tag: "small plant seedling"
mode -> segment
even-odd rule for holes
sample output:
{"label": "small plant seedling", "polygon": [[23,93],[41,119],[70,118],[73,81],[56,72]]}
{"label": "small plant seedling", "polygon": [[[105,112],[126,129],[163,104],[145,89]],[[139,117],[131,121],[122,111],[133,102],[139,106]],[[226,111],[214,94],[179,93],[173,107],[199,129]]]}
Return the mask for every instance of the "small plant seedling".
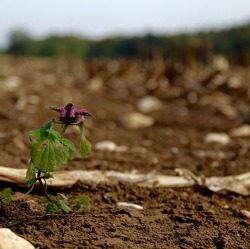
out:
{"label": "small plant seedling", "polygon": [[[36,182],[38,182],[43,194],[43,201],[47,204],[46,213],[51,214],[60,209],[67,213],[73,212],[78,214],[83,212],[85,213],[89,212],[90,202],[88,197],[83,195],[78,196],[78,198],[74,200],[71,207],[70,207],[68,198],[64,195],[59,193],[56,196],[48,194],[46,180],[52,178],[53,178],[53,173],[61,168],[68,160],[72,160],[74,156],[75,146],[71,141],[63,137],[66,130],[71,126],[78,126],[80,133],[80,152],[83,157],[87,157],[91,151],[91,143],[86,138],[84,134],[84,121],[86,116],[95,117],[85,109],[78,111],[73,104],[70,103],[65,106],[60,108],[52,106],[46,107],[51,110],[59,112],[59,116],[58,120],[51,119],[51,120],[39,129],[30,131],[29,135],[31,143],[30,148],[30,160],[26,174],[26,185],[32,190]],[[11,188],[7,188],[2,191],[1,202],[3,207],[9,205],[13,199]],[[59,131],[55,129],[55,125],[59,126]]]}

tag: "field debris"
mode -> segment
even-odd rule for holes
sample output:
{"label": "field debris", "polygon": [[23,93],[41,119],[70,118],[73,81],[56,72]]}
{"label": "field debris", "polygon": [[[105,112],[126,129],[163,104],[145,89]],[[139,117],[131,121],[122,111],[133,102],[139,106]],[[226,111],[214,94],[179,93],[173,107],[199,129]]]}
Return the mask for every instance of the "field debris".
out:
{"label": "field debris", "polygon": [[99,151],[107,151],[114,152],[112,151],[121,152],[126,152],[128,150],[127,146],[119,146],[115,144],[117,143],[113,143],[115,142],[108,140],[103,141],[99,142],[94,145],[94,148]]}
{"label": "field debris", "polygon": [[209,190],[216,193],[225,194],[229,192],[236,193],[241,195],[246,196],[250,195],[250,172],[245,173],[234,176],[212,177],[208,177],[202,176],[198,177],[196,176],[190,171],[186,169],[176,169],[177,172],[188,180],[193,180],[195,184],[196,185],[207,188]]}
{"label": "field debris", "polygon": [[239,126],[241,127],[235,128],[230,130],[230,135],[233,137],[246,137],[250,136],[250,125],[244,124],[246,125]]}
{"label": "field debris", "polygon": [[204,139],[206,143],[218,143],[224,145],[225,145],[229,144],[231,139],[230,138],[227,134],[223,133],[208,133],[205,137]]}
{"label": "field debris", "polygon": [[[131,173],[127,173],[112,171],[101,171],[97,170],[87,171],[80,170],[70,171],[59,171],[54,173],[54,178],[47,181],[48,186],[59,188],[69,188],[78,182],[84,182],[95,183],[105,182],[109,184],[116,184],[117,182],[121,182],[133,184],[144,187],[149,187],[153,188],[156,187],[169,188],[186,187],[199,186],[220,194],[225,194],[229,192],[245,196],[250,196],[250,172],[233,176],[213,177],[197,176],[187,169],[180,168],[175,170],[180,176],[176,176],[162,175],[154,171],[147,174],[141,174],[133,172]],[[19,185],[25,185],[25,177],[26,169],[16,169],[0,166],[0,181],[15,183]]]}
{"label": "field debris", "polygon": [[140,99],[139,99],[137,103],[137,107],[139,110],[140,111],[144,113],[150,113],[150,112],[158,110],[162,108],[162,103],[159,99],[154,96],[145,96]]}
{"label": "field debris", "polygon": [[0,249],[33,249],[35,248],[31,243],[24,239],[18,236],[9,229],[7,228],[0,228]]}
{"label": "field debris", "polygon": [[135,112],[125,114],[122,118],[122,122],[125,128],[132,130],[139,129],[137,128],[142,128],[151,127],[154,123],[154,118],[150,116],[142,114],[143,113]]}
{"label": "field debris", "polygon": [[128,207],[133,208],[139,210],[143,210],[143,207],[137,204],[130,203],[124,202],[117,202],[117,206],[124,207]]}
{"label": "field debris", "polygon": [[5,79],[0,81],[0,89],[5,92],[14,92],[21,87],[21,86],[23,82],[21,77],[12,75],[10,76],[9,76]]}
{"label": "field debris", "polygon": [[241,210],[242,215],[245,217],[250,219],[250,211],[246,210]]}

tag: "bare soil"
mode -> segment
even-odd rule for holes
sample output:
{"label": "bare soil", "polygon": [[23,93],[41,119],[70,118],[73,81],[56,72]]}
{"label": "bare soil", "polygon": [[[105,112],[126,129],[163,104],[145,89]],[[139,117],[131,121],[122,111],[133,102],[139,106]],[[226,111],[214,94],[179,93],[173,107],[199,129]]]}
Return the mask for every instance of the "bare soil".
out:
{"label": "bare soil", "polygon": [[[229,144],[207,143],[203,140],[208,133],[213,132],[229,134],[230,129],[238,127],[249,121],[250,79],[249,69],[236,67],[218,71],[212,66],[196,65],[192,68],[186,68],[178,64],[168,64],[159,59],[150,63],[146,61],[107,60],[87,62],[76,60],[2,57],[0,59],[0,134],[16,134],[13,139],[2,139],[0,146],[0,165],[12,168],[26,168],[29,160],[29,146],[28,131],[40,127],[57,114],[43,108],[49,105],[62,106],[69,102],[73,103],[79,108],[85,108],[95,115],[96,119],[86,119],[86,135],[93,145],[104,140],[110,140],[121,146],[127,146],[128,150],[119,152],[98,151],[94,147],[91,155],[86,159],[81,159],[77,153],[76,158],[65,165],[63,170],[91,170],[95,169],[128,172],[132,170],[143,173],[156,171],[162,174],[175,175],[175,168],[187,168],[197,175],[214,176],[234,175],[250,171],[249,137],[231,137]],[[79,182],[73,188],[61,190],[70,200],[81,194],[87,194],[91,199],[91,210],[89,214],[80,216],[64,215],[46,216],[39,189],[35,190],[24,200],[14,202],[0,217],[0,226],[10,228],[14,232],[31,242],[36,248],[196,248],[250,248],[250,220],[242,214],[240,210],[250,210],[250,198],[230,193],[223,195],[210,192],[205,189],[195,188],[145,188],[129,184],[119,183],[114,185]],[[145,113],[155,119],[154,125],[131,130],[127,129],[122,120],[123,115],[138,110],[138,101],[142,96],[156,96],[162,102],[162,108]],[[141,205],[143,210],[117,206],[116,201],[128,202]],[[66,135],[74,141],[78,143],[78,131],[72,128]],[[11,185],[14,191],[25,193],[25,188]],[[10,185],[2,182],[1,189]],[[59,191],[51,188],[52,193]]]}

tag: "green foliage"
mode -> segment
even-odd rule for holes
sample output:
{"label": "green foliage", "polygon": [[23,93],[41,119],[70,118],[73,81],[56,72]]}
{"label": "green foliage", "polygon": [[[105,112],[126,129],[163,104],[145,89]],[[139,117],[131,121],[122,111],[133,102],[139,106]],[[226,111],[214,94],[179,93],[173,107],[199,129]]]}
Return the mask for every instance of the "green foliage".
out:
{"label": "green foliage", "polygon": [[61,138],[60,142],[65,146],[68,148],[69,155],[68,158],[70,160],[72,160],[74,156],[75,147],[73,143],[69,140],[64,138]]}
{"label": "green foliage", "polygon": [[27,32],[23,30],[15,30],[10,34],[9,41],[10,45],[9,46],[8,52],[15,55],[29,55],[30,51],[34,45],[35,44],[33,40],[32,40]]}
{"label": "green foliage", "polygon": [[68,213],[72,211],[72,209],[68,206],[64,200],[59,200],[57,204],[58,208],[59,208],[65,212],[66,213]]}
{"label": "green foliage", "polygon": [[[61,210],[66,213],[75,212],[80,213],[89,211],[89,198],[82,196],[75,200],[73,205],[74,209],[70,207],[68,199],[65,195],[59,193],[55,196],[47,194],[47,186],[46,179],[53,178],[53,172],[59,170],[63,164],[69,160],[73,159],[75,148],[74,144],[69,140],[61,136],[70,125],[78,125],[80,129],[80,153],[85,157],[89,155],[91,151],[91,145],[89,141],[87,141],[84,135],[84,129],[83,122],[79,121],[86,116],[93,116],[86,111],[83,112],[75,110],[74,104],[69,103],[69,104],[62,108],[50,107],[50,109],[61,113],[59,117],[59,123],[62,129],[61,133],[54,129],[54,119],[51,120],[39,129],[31,131],[29,133],[31,143],[30,148],[30,157],[31,157],[26,174],[26,182],[28,187],[31,187],[30,192],[33,188],[34,184],[38,181],[44,195],[42,199],[47,205],[46,208],[46,213],[51,214],[59,210]],[[4,207],[10,204],[13,199],[10,188],[6,188],[2,193],[1,200],[3,208]]]}
{"label": "green foliage", "polygon": [[91,144],[86,138],[84,134],[84,129],[83,122],[80,122],[78,125],[78,126],[80,130],[81,135],[80,140],[80,152],[83,157],[87,157],[91,152]]}
{"label": "green foliage", "polygon": [[68,198],[64,195],[58,192],[57,197],[50,195],[49,196],[52,201],[53,202],[50,201],[45,197],[42,198],[43,202],[47,204],[46,211],[47,214],[52,214],[57,211],[60,210],[61,210],[66,213],[68,213],[72,212],[76,214],[78,214],[89,213],[90,209],[90,201],[89,197],[85,195],[81,195],[76,198],[72,203],[72,209],[70,206]]}
{"label": "green foliage", "polygon": [[190,53],[199,61],[206,61],[210,57],[211,53],[220,54],[236,59],[241,63],[249,57],[250,51],[249,45],[250,41],[250,22],[242,25],[230,28],[219,30],[208,30],[191,33],[179,33],[172,35],[159,35],[147,34],[143,36],[129,37],[124,37],[120,36],[112,37],[101,40],[92,40],[86,39],[76,36],[63,36],[53,35],[45,39],[39,40],[34,40],[24,31],[15,31],[11,34],[9,47],[5,52],[16,55],[43,56],[72,57],[86,58],[89,59],[100,57],[105,58],[116,58],[120,57],[131,58],[145,58],[143,59],[153,58],[156,51],[160,52],[169,60],[180,60],[185,62]]}
{"label": "green foliage", "polygon": [[52,214],[56,211],[58,210],[58,206],[54,203],[50,202],[50,204],[49,202],[46,208],[46,214]]}
{"label": "green foliage", "polygon": [[68,161],[73,159],[75,148],[74,144],[69,140],[62,137],[60,133],[53,129],[53,125],[54,121],[51,120],[41,128],[30,132],[30,141],[31,139],[30,154],[31,158],[26,175],[27,186],[31,186],[35,183],[36,179],[36,172],[40,171],[47,174],[45,178],[53,177],[52,175],[47,173],[53,172],[60,169],[62,165]]}
{"label": "green foliage", "polygon": [[7,205],[11,205],[10,204],[13,199],[12,192],[11,188],[6,188],[2,191],[1,196],[1,201],[4,207],[9,206]]}
{"label": "green foliage", "polygon": [[28,168],[26,172],[26,183],[27,187],[30,187],[35,184],[36,180],[36,173],[37,173],[34,165],[32,161],[31,160],[28,166]]}
{"label": "green foliage", "polygon": [[75,208],[73,208],[75,213],[89,213],[90,209],[90,200],[88,196],[84,195],[79,195],[81,196],[77,196],[79,197],[73,201],[73,207]]}
{"label": "green foliage", "polygon": [[63,164],[72,158],[72,154],[74,151],[74,146],[72,142],[62,137],[59,132],[53,129],[53,122],[51,121],[40,129],[30,133],[30,136],[33,137],[31,147],[31,160],[35,167],[37,169],[43,172],[52,172],[60,169]]}
{"label": "green foliage", "polygon": [[57,202],[57,206],[66,213],[68,213],[72,211],[72,209],[68,206],[69,202],[67,197],[64,195],[60,193],[58,193],[58,196],[59,198]]}

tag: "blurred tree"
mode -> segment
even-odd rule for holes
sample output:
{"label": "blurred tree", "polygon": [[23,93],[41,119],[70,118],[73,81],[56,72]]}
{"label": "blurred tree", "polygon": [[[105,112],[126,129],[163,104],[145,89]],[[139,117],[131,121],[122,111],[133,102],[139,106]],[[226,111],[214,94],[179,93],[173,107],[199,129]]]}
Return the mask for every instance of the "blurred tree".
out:
{"label": "blurred tree", "polygon": [[9,45],[7,49],[7,52],[15,55],[28,55],[29,53],[29,48],[31,41],[29,34],[26,31],[22,30],[14,30],[14,31],[10,33],[9,40]]}
{"label": "blurred tree", "polygon": [[73,35],[63,36],[54,35],[42,40],[37,40],[31,39],[29,35],[24,31],[20,30],[13,31],[10,35],[10,41],[7,53],[18,55],[53,56],[66,57],[77,57],[90,59],[98,57],[107,58],[116,58],[120,57],[129,58],[154,59],[156,55],[162,59],[173,62],[180,61],[191,67],[195,62],[206,63],[210,62],[213,54],[220,54],[228,57],[231,62],[238,63],[246,65],[250,64],[250,22],[243,25],[231,28],[219,30],[213,30],[191,33],[181,33],[173,35],[163,36],[148,34],[142,36],[126,37],[120,36],[112,37],[101,40],[87,40]]}

